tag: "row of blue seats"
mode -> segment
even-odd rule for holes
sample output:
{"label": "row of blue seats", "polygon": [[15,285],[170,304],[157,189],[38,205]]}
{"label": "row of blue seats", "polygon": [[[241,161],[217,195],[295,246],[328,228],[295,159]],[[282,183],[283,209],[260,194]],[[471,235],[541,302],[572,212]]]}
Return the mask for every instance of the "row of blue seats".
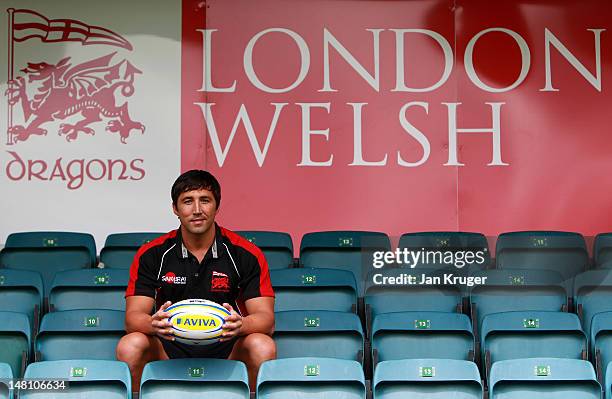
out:
{"label": "row of blue seats", "polygon": [[[478,233],[454,232],[424,233],[406,233],[400,239],[398,249],[421,252],[428,257],[427,261],[420,260],[416,266],[420,269],[434,269],[451,266],[462,267],[467,264],[470,270],[480,270],[494,267],[504,269],[527,269],[536,268],[558,271],[566,280],[590,268],[590,261],[584,237],[577,233],[557,232],[522,232],[506,233],[499,236],[496,247],[495,266],[492,262],[486,237]],[[301,241],[299,259],[293,259],[293,244],[289,234],[274,232],[244,232],[238,232],[263,249],[271,269],[282,269],[294,266],[336,268],[350,271],[355,275],[360,295],[363,295],[364,283],[368,271],[372,269],[374,263],[383,261],[381,254],[391,251],[390,239],[385,233],[351,231],[319,232],[306,234]],[[97,264],[95,242],[91,234],[62,232],[30,232],[9,234],[5,247],[0,252],[0,267],[40,271],[46,286],[50,284],[55,274],[66,269],[91,268]],[[129,268],[137,249],[162,233],[121,233],[110,235],[100,253],[100,266],[107,268]],[[593,262],[596,268],[607,268],[612,265],[612,232],[596,236]],[[465,256],[466,251],[481,254],[468,260],[458,255]],[[453,253],[451,265],[440,255]],[[413,267],[405,263],[399,266]]]}
{"label": "row of blue seats", "polygon": [[[550,311],[520,311],[493,313],[484,318],[479,342],[467,315],[442,312],[399,312],[379,314],[374,320],[369,339],[367,339],[358,316],[348,312],[295,310],[276,313],[275,339],[279,358],[300,357],[308,355],[331,357],[357,361],[373,369],[382,361],[415,358],[444,358],[480,361],[486,374],[496,361],[532,357],[551,357],[587,360],[589,351],[601,377],[606,373],[605,365],[612,361],[612,312],[603,312],[595,315],[589,341],[575,314]],[[58,360],[75,358],[114,359],[114,350],[118,341],[124,334],[124,312],[100,309],[81,309],[49,313],[43,317],[39,331],[33,333],[26,315],[15,312],[0,312],[0,341],[5,349],[0,355],[0,361],[9,363],[15,375],[21,375],[26,364],[33,360]]]}
{"label": "row of blue seats", "polygon": [[[315,357],[300,358],[272,360],[262,364],[257,377],[256,395],[257,399],[285,399],[290,398],[311,399],[331,398],[338,399],[360,399],[435,398],[482,399],[486,395],[476,364],[468,361],[425,359],[390,361],[382,362],[376,370],[372,382],[368,383],[359,364],[354,361]],[[592,366],[587,362],[579,360],[544,358],[499,361],[491,370],[490,383],[487,394],[489,399],[521,399],[536,397],[540,399],[611,399],[612,372],[606,376],[604,390],[596,379]],[[140,399],[164,399],[170,397],[186,396],[195,398],[222,397],[226,399],[249,399],[250,395],[246,367],[242,362],[213,359],[176,359],[149,363],[145,366],[140,386]],[[26,369],[25,378],[33,379],[57,380],[47,397],[106,399],[132,399],[132,389],[129,371],[125,363],[114,361],[76,360],[34,362]],[[12,399],[14,392],[9,390],[10,368],[0,365],[0,398]],[[40,391],[21,390],[18,397],[25,399],[45,397]]]}
{"label": "row of blue seats", "polygon": [[[366,326],[370,326],[373,316],[380,313],[404,311],[429,311],[462,312],[471,315],[479,328],[486,314],[517,310],[543,310],[550,311],[573,310],[574,305],[583,322],[585,330],[589,330],[592,317],[595,313],[612,310],[612,270],[594,270],[583,273],[568,281],[553,271],[517,270],[490,270],[473,273],[470,277],[486,278],[486,284],[466,288],[462,285],[434,284],[411,285],[389,283],[411,275],[418,279],[422,278],[419,273],[409,269],[387,269],[371,271],[371,280],[366,283],[363,311],[359,312],[359,292],[352,273],[341,270],[318,268],[271,270],[271,280],[276,293],[276,311],[309,309],[341,311],[357,313],[364,317]],[[124,293],[129,277],[127,270],[107,269],[85,269],[59,272],[50,287],[44,288],[40,274],[33,271],[0,269],[0,310],[18,311],[29,315],[32,325],[43,312],[43,300],[47,297],[50,311],[89,308],[124,310]],[[376,284],[385,278],[388,284]],[[437,277],[437,273],[430,273],[428,277]]]}

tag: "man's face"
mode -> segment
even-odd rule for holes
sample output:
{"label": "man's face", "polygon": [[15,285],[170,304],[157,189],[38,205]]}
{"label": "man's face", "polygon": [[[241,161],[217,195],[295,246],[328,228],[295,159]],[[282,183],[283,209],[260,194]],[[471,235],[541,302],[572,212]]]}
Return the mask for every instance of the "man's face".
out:
{"label": "man's face", "polygon": [[217,208],[216,202],[211,191],[204,189],[198,189],[185,192],[179,195],[176,205],[173,205],[173,211],[178,217],[182,225],[187,232],[194,234],[205,234],[214,224]]}

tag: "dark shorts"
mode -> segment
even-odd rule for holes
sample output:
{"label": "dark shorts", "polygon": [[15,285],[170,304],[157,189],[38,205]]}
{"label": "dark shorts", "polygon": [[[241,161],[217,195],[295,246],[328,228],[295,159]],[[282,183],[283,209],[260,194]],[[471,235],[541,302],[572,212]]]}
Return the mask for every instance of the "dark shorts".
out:
{"label": "dark shorts", "polygon": [[164,350],[170,359],[185,358],[208,358],[227,359],[231,353],[236,340],[234,339],[230,341],[217,343],[208,345],[191,345],[183,344],[178,342],[161,339]]}

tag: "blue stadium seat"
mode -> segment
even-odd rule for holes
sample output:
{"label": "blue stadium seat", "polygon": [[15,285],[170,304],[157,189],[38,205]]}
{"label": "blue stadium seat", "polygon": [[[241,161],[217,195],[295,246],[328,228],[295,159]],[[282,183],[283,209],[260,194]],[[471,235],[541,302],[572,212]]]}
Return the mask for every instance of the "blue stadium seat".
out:
{"label": "blue stadium seat", "polygon": [[43,293],[44,289],[40,273],[32,271],[4,269],[0,269],[0,310],[7,311],[19,312],[27,315],[34,333],[38,326],[43,306]]}
{"label": "blue stadium seat", "polygon": [[574,280],[574,300],[576,307],[577,313],[581,320],[585,332],[589,337],[592,319],[595,314],[602,312],[612,311],[612,270],[593,270],[577,275]]}
{"label": "blue stadium seat", "polygon": [[374,373],[373,386],[373,399],[398,399],[402,398],[419,399],[483,399],[483,388],[478,369],[475,363],[469,361],[448,359],[411,359],[409,360],[390,360],[379,363]]}
{"label": "blue stadium seat", "polygon": [[[440,252],[441,255],[430,254],[430,258],[420,262],[416,266],[417,268],[434,269],[448,268],[453,267],[462,268],[466,267],[472,270],[485,269],[489,267],[491,263],[491,258],[486,237],[482,233],[460,232],[417,232],[413,233],[405,233],[400,238],[398,246],[400,250],[407,249],[411,251],[417,251]],[[461,253],[465,254],[466,251],[476,252],[480,252],[482,257],[482,262],[476,262],[476,258],[462,259],[465,255],[458,255]],[[445,264],[443,255],[449,252],[453,253],[453,259],[460,259],[455,265],[446,263]]]}
{"label": "blue stadium seat", "polygon": [[309,356],[338,358],[363,362],[364,336],[359,317],[353,313],[329,311],[286,311],[275,313],[275,331],[273,337],[277,346],[277,358],[302,357]]}
{"label": "blue stadium seat", "polygon": [[8,364],[4,363],[0,363],[0,399],[13,399],[13,391],[8,384],[8,380],[12,380],[14,377],[11,368]]}
{"label": "blue stadium seat", "polygon": [[607,233],[603,233],[596,235],[594,242],[593,251],[593,257],[594,263],[596,268],[603,268],[607,269],[612,268],[612,231]]}
{"label": "blue stadium seat", "polygon": [[354,361],[339,359],[307,357],[303,358],[293,358],[273,360],[265,362],[261,365],[257,380],[257,399],[288,399],[292,398],[309,399],[365,399],[366,389],[363,371],[360,364]]}
{"label": "blue stadium seat", "polygon": [[129,278],[129,270],[117,269],[100,269],[96,268],[70,271],[58,272],[53,281],[49,295],[49,302],[51,311],[58,311],[80,309],[104,309],[125,311],[125,301],[124,297]]}
{"label": "blue stadium seat", "polygon": [[49,313],[44,316],[41,323],[40,331],[35,341],[36,357],[37,361],[44,360],[87,359],[110,360],[115,359],[115,349],[120,338],[125,334],[124,327],[125,313],[120,311],[91,309],[89,310],[72,310]]}
{"label": "blue stadium seat", "polygon": [[0,311],[0,320],[3,320],[0,324],[0,362],[8,364],[12,370],[12,374],[16,377],[22,377],[29,358],[31,343],[31,329],[27,315],[21,313]]}
{"label": "blue stadium seat", "polygon": [[271,282],[275,292],[275,311],[300,310],[325,310],[349,312],[356,312],[357,300],[357,289],[353,274],[343,270],[316,268],[297,268],[295,269],[274,270],[270,271]]}
{"label": "blue stadium seat", "polygon": [[544,231],[527,231],[523,232],[510,232],[499,235],[496,247],[496,253],[497,269],[537,269],[557,271],[566,279],[571,278],[580,273],[585,271],[589,262],[588,254],[584,238],[580,233]]}
{"label": "blue stadium seat", "polygon": [[293,263],[293,243],[290,235],[283,232],[261,231],[237,231],[236,233],[242,236],[260,248],[264,254],[270,270],[289,268]]}
{"label": "blue stadium seat", "polygon": [[612,311],[598,313],[593,316],[590,331],[590,339],[591,351],[598,376],[600,381],[603,381],[602,377],[608,373],[607,367],[611,361],[612,363]]}
{"label": "blue stadium seat", "polygon": [[369,274],[365,290],[365,308],[366,326],[371,326],[373,318],[379,314],[386,313],[412,311],[457,312],[462,311],[463,287],[455,285],[445,285],[440,271],[431,271],[426,276],[440,278],[439,282],[431,280],[431,284],[408,284],[407,281],[411,278],[420,283],[423,272],[401,268],[390,268],[385,269],[374,270]]}
{"label": "blue stadium seat", "polygon": [[42,276],[46,297],[54,276],[59,271],[94,267],[96,260],[96,253],[94,237],[90,234],[84,233],[58,232],[30,232],[26,233],[11,233],[7,238],[5,246],[0,252],[0,267],[23,270],[33,270],[39,272]]}
{"label": "blue stadium seat", "polygon": [[487,373],[495,362],[506,360],[535,357],[547,357],[577,359],[587,360],[587,338],[582,330],[578,317],[574,314],[563,312],[537,311],[521,311],[490,314],[483,318],[481,338],[483,361]]}
{"label": "blue stadium seat", "polygon": [[144,368],[141,381],[140,394],[140,399],[162,399],[183,397],[193,399],[217,398],[230,399],[249,399],[249,387],[246,367],[243,362],[221,359],[172,359],[168,360],[149,362]]}
{"label": "blue stadium seat", "polygon": [[372,356],[375,367],[379,361],[432,358],[439,359],[474,360],[474,347],[475,341],[469,318],[465,314],[438,312],[399,312],[379,314],[374,318],[372,328]]}
{"label": "blue stadium seat", "polygon": [[351,271],[355,276],[359,296],[363,295],[364,278],[372,267],[372,253],[376,251],[390,251],[390,240],[386,233],[358,231],[327,231],[308,233],[303,236],[300,247],[300,262],[304,267],[331,268]]}
{"label": "blue stadium seat", "polygon": [[131,399],[132,395],[131,378],[127,364],[120,361],[72,359],[71,360],[43,361],[30,364],[26,370],[25,379],[67,380],[67,389],[60,391],[43,392],[39,391],[21,391],[19,397],[23,399],[55,398],[68,399]]}
{"label": "blue stadium seat", "polygon": [[475,273],[475,276],[487,277],[486,284],[473,287],[470,293],[471,313],[475,331],[478,340],[482,322],[485,316],[494,313],[514,311],[566,311],[568,302],[568,290],[562,276],[554,271],[540,270],[491,270]]}
{"label": "blue stadium seat", "polygon": [[588,362],[583,360],[551,358],[527,358],[529,359],[508,360],[496,362],[491,369],[489,388],[489,399],[524,399],[528,398],[547,399],[601,399],[601,385],[597,381],[592,365]]}
{"label": "blue stadium seat", "polygon": [[607,372],[606,370],[604,381],[605,387],[604,391],[605,393],[605,399],[612,399],[612,367],[608,367],[611,365],[609,363],[606,368]]}
{"label": "blue stadium seat", "polygon": [[129,233],[116,233],[108,235],[105,241],[104,247],[100,250],[100,262],[106,268],[112,268],[129,269],[136,253],[141,246],[164,234],[160,232],[133,232]]}

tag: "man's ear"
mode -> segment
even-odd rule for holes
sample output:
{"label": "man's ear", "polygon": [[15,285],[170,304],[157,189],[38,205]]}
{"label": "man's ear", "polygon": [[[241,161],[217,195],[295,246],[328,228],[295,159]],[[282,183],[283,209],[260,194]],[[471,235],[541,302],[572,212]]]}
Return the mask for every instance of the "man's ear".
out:
{"label": "man's ear", "polygon": [[173,213],[177,216],[179,216],[178,211],[176,207],[176,204],[172,203],[172,209]]}

